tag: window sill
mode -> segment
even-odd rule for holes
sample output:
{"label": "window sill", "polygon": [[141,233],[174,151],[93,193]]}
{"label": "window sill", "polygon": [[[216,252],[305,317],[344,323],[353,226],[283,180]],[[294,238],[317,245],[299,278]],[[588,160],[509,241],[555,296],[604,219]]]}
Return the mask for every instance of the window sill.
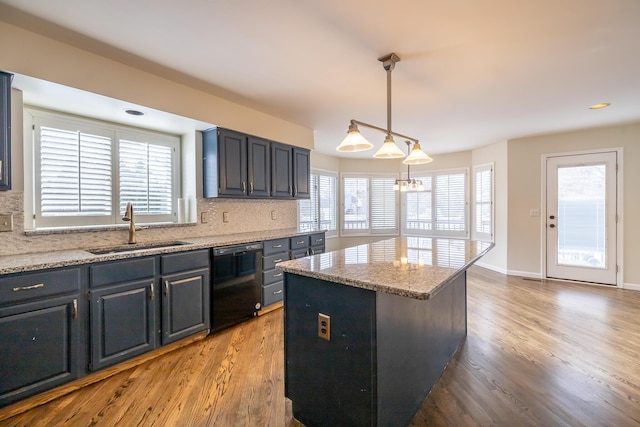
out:
{"label": "window sill", "polygon": [[[80,233],[97,232],[123,230],[128,229],[129,225],[125,224],[112,224],[114,225],[94,226],[66,227],[44,228],[32,230],[25,230],[25,236],[37,236],[61,234],[69,234]],[[162,223],[140,224],[136,223],[136,228],[143,229],[168,228],[196,226],[198,224],[194,222],[195,223]]]}

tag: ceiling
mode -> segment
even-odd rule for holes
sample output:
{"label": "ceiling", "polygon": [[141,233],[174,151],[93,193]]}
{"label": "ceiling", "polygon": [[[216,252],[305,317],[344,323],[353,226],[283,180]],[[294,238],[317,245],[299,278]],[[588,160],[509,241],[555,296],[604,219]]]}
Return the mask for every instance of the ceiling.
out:
{"label": "ceiling", "polygon": [[[316,151],[337,155],[335,148],[345,135],[350,118],[386,128],[386,76],[378,57],[394,51],[401,59],[392,74],[392,130],[419,139],[423,148],[430,155],[460,151],[515,138],[640,120],[640,0],[399,0],[384,2],[365,0],[236,0],[232,1],[196,0],[115,0],[103,1],[69,0],[0,0],[25,23],[38,18],[68,31],[78,44],[84,39],[100,43],[106,55],[118,52],[147,65],[156,65],[176,79],[207,88],[209,92],[314,129]],[[378,147],[385,135],[363,133]],[[604,110],[589,110],[589,105],[606,102],[612,105]],[[371,157],[372,151],[347,157]],[[47,26],[38,25],[39,31],[46,32]]]}

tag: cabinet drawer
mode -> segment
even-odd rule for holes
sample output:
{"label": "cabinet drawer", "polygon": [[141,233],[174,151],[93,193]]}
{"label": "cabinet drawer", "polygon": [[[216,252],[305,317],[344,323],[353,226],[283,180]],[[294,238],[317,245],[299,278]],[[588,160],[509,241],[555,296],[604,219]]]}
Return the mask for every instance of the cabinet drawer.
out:
{"label": "cabinet drawer", "polygon": [[0,304],[19,302],[42,297],[79,291],[80,287],[80,269],[76,268],[66,269],[35,273],[19,274],[0,278]]}
{"label": "cabinet drawer", "polygon": [[209,252],[208,248],[203,250],[184,252],[166,255],[162,255],[161,260],[161,270],[162,274],[170,274],[185,271],[206,268],[209,266]]}
{"label": "cabinet drawer", "polygon": [[289,238],[284,238],[282,239],[278,239],[266,241],[263,244],[263,254],[268,255],[280,252],[286,252],[290,250],[289,243]]}
{"label": "cabinet drawer", "polygon": [[263,292],[263,306],[267,306],[274,303],[283,300],[283,295],[284,289],[282,281],[266,286],[264,286],[262,290]]}
{"label": "cabinet drawer", "polygon": [[306,248],[302,248],[304,249],[299,249],[295,251],[291,251],[291,259],[297,259],[302,258],[308,256],[308,249]]}
{"label": "cabinet drawer", "polygon": [[281,270],[277,269],[274,269],[263,273],[263,285],[269,285],[278,281],[282,281],[283,279],[283,274],[284,274]]}
{"label": "cabinet drawer", "polygon": [[155,257],[146,257],[121,261],[115,261],[102,264],[96,265],[90,267],[90,287],[98,287],[122,282],[148,278],[153,278],[155,275]]}
{"label": "cabinet drawer", "polygon": [[299,249],[305,248],[306,249],[309,245],[309,238],[308,234],[303,236],[290,237],[291,249],[293,251]]}
{"label": "cabinet drawer", "polygon": [[325,234],[323,233],[318,233],[310,235],[310,246],[324,246],[325,244]]}
{"label": "cabinet drawer", "polygon": [[281,253],[268,256],[263,258],[263,271],[266,271],[274,269],[277,263],[288,260],[290,259],[289,252],[284,252],[286,253]]}

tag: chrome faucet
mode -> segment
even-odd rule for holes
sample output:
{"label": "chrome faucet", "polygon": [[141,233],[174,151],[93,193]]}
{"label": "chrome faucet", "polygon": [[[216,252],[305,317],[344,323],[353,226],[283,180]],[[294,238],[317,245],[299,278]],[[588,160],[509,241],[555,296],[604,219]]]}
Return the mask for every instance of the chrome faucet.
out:
{"label": "chrome faucet", "polygon": [[122,219],[124,221],[129,221],[129,227],[128,244],[136,244],[136,229],[134,219],[134,212],[132,203],[128,202],[126,206],[125,213]]}

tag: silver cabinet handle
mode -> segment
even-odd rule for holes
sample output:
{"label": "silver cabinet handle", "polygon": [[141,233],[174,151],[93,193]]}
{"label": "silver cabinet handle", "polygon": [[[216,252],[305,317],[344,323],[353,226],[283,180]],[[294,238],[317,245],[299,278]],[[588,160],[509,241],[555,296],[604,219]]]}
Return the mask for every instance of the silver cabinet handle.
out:
{"label": "silver cabinet handle", "polygon": [[275,278],[276,277],[280,277],[284,274],[281,272],[272,276]]}
{"label": "silver cabinet handle", "polygon": [[154,285],[152,282],[150,285],[150,300],[154,300],[155,298],[155,294]]}
{"label": "silver cabinet handle", "polygon": [[283,291],[281,288],[280,290],[273,292],[273,295],[281,294]]}
{"label": "silver cabinet handle", "polygon": [[77,319],[78,315],[78,300],[74,298],[73,302],[72,319]]}
{"label": "silver cabinet handle", "polygon": [[170,282],[167,280],[165,280],[165,290],[164,295],[168,295],[169,293]]}
{"label": "silver cabinet handle", "polygon": [[322,238],[318,238],[320,239],[316,239],[316,242],[323,242],[324,239]]}
{"label": "silver cabinet handle", "polygon": [[273,248],[281,248],[282,246],[282,244],[277,244],[279,245],[274,245]]}
{"label": "silver cabinet handle", "polygon": [[246,184],[243,180],[242,185],[242,192],[246,192]]}
{"label": "silver cabinet handle", "polygon": [[296,244],[300,245],[305,243],[304,239],[303,241],[298,241]]}
{"label": "silver cabinet handle", "polygon": [[294,186],[293,189],[293,194],[294,196],[297,195],[297,186]]}
{"label": "silver cabinet handle", "polygon": [[37,289],[42,288],[45,286],[43,283],[38,283],[40,284],[29,285],[27,286],[15,287],[11,290],[14,292],[24,291]]}
{"label": "silver cabinet handle", "polygon": [[253,194],[254,190],[254,185],[252,181],[250,184],[250,189],[249,193],[252,194]]}
{"label": "silver cabinet handle", "polygon": [[292,187],[290,186],[288,186],[288,194],[291,195],[292,195]]}
{"label": "silver cabinet handle", "polygon": [[273,262],[274,264],[282,261],[282,259],[277,259],[273,260]]}

